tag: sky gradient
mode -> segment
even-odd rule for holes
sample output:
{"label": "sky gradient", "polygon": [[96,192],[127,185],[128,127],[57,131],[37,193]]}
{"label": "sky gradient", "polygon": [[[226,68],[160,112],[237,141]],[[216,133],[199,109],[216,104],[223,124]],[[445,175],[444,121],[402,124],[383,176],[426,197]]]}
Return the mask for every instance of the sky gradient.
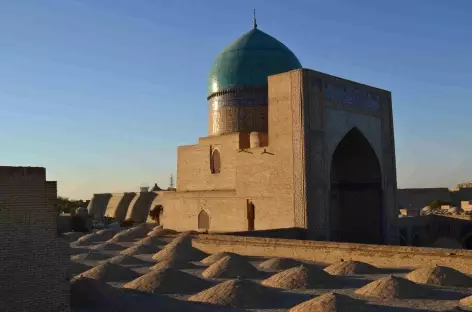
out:
{"label": "sky gradient", "polygon": [[207,136],[207,113],[206,88],[208,73],[215,57],[226,45],[252,28],[252,9],[256,8],[259,28],[283,42],[296,54],[304,67],[392,91],[396,145],[398,187],[451,187],[460,182],[472,180],[472,18],[472,1],[412,0],[385,1],[367,0],[308,0],[304,1],[266,0],[249,1],[181,0],[166,1],[146,0],[3,0],[0,4],[0,109],[2,120],[0,124],[0,165],[46,166],[48,180],[57,180],[59,195],[88,200],[93,193],[133,191],[156,182],[162,187],[168,187],[170,174],[176,172],[176,149],[178,145],[195,144],[198,137]]}

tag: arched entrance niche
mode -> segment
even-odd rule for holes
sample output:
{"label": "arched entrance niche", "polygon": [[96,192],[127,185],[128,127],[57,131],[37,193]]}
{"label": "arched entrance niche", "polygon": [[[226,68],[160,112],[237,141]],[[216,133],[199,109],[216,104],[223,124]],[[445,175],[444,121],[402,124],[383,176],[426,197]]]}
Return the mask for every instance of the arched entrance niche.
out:
{"label": "arched entrance niche", "polygon": [[383,221],[382,210],[382,195],[381,172],[379,161],[373,149],[368,141],[358,129],[354,126],[339,143],[332,156],[330,172],[330,221],[331,241],[377,244],[382,243],[382,225]]}
{"label": "arched entrance niche", "polygon": [[205,211],[203,210],[199,212],[198,219],[198,229],[207,230],[210,228],[210,219],[208,213]]}

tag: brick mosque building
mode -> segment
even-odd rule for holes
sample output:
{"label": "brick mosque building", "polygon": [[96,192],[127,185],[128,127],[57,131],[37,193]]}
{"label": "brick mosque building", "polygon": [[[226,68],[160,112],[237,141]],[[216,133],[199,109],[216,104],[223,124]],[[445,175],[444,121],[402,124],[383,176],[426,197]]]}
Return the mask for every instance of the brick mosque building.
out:
{"label": "brick mosque building", "polygon": [[[254,22],[254,27],[230,44],[216,57],[208,82],[208,136],[198,138],[196,145],[178,146],[178,158],[176,191],[155,193],[155,198],[147,200],[160,209],[159,222],[168,228],[179,230],[207,230],[211,232],[226,232],[289,228],[304,228],[312,239],[370,243],[398,243],[398,231],[395,227],[398,211],[396,203],[396,174],[391,92],[308,69],[304,69],[294,53],[282,43],[259,29]],[[129,204],[144,194],[123,194],[96,194],[89,205],[89,213],[122,218],[143,209],[145,217],[150,208],[137,208]]]}

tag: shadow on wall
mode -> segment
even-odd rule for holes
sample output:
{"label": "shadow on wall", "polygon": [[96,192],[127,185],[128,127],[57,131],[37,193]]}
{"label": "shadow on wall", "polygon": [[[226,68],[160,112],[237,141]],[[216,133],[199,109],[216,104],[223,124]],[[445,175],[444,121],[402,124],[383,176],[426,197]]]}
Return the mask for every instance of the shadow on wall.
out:
{"label": "shadow on wall", "polygon": [[102,219],[105,213],[108,204],[113,194],[109,193],[104,193],[102,194],[94,194],[88,205],[87,209],[90,215],[91,214],[96,219]]}
{"label": "shadow on wall", "polygon": [[[224,235],[230,235],[248,237],[254,237],[277,238],[292,239],[303,240],[307,240],[307,230],[302,228],[280,228],[282,229],[258,230],[251,231],[231,232],[225,232],[220,234]],[[219,234],[220,233],[216,233],[212,232],[215,234]]]}
{"label": "shadow on wall", "polygon": [[[403,218],[399,218],[397,222],[403,245],[408,246],[426,246],[446,248],[455,248],[460,245],[466,249],[471,249],[472,242],[468,240],[472,233],[472,220],[462,219],[440,215],[426,215],[428,216],[423,216]],[[446,242],[446,237],[449,244],[442,244]],[[439,241],[442,243],[438,245]]]}
{"label": "shadow on wall", "polygon": [[106,209],[105,217],[109,217],[114,219],[117,221],[121,222],[125,220],[128,209],[133,199],[136,195],[136,193],[129,192],[129,193],[114,194],[110,200]]}
{"label": "shadow on wall", "polygon": [[58,234],[74,231],[75,232],[81,232],[86,233],[92,231],[92,217],[86,217],[67,215],[62,215],[57,217],[57,230]]}
{"label": "shadow on wall", "polygon": [[135,222],[142,222],[146,221],[151,209],[151,205],[158,194],[154,192],[141,192],[134,198],[129,207],[126,216],[126,220],[132,220]]}
{"label": "shadow on wall", "polygon": [[399,204],[401,208],[422,208],[426,206],[433,201],[438,200],[448,202],[452,202],[452,197],[450,192],[448,188],[413,188],[409,189],[397,189],[397,199]]}
{"label": "shadow on wall", "polygon": [[433,201],[437,200],[447,202],[452,202],[456,207],[460,207],[462,201],[472,200],[472,188],[463,188],[456,190],[451,191],[447,188],[412,188],[408,189],[398,189],[397,194],[398,201],[401,208],[422,208],[426,206]]}

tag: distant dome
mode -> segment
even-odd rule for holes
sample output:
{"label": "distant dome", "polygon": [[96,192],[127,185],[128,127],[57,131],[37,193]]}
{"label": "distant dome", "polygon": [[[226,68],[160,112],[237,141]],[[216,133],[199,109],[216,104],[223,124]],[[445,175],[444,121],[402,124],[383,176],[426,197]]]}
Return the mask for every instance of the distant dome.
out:
{"label": "distant dome", "polygon": [[241,86],[253,86],[266,85],[268,76],[289,71],[295,69],[302,68],[301,64],[295,54],[281,42],[257,28],[253,28],[252,30],[244,34],[230,44],[219,54],[215,60],[209,76],[208,87],[208,96],[221,90]]}

